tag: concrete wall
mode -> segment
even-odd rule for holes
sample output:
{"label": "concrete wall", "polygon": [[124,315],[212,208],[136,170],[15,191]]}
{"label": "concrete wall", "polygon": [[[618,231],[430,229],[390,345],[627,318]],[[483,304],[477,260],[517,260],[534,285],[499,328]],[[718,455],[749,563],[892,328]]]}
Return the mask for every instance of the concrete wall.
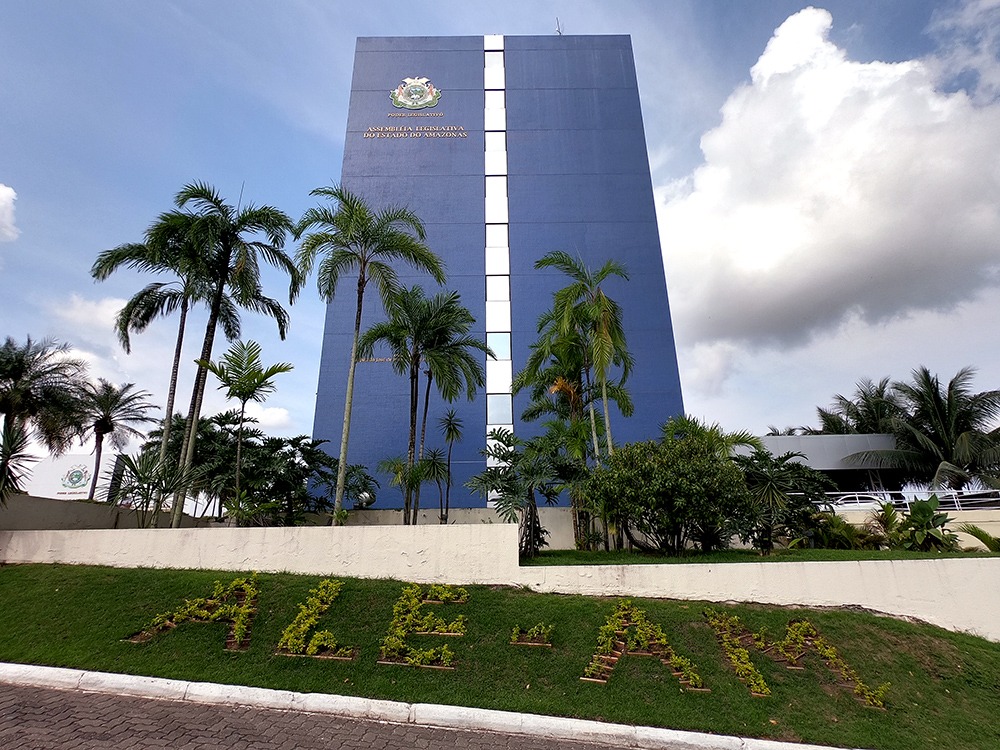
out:
{"label": "concrete wall", "polygon": [[14,563],[32,562],[106,565],[116,567],[183,568],[323,574],[368,578],[395,578],[418,582],[442,582],[455,578],[457,583],[518,584],[517,527],[513,525],[468,524],[441,526],[293,527],[240,528],[230,527],[182,529],[130,529],[79,531],[0,531],[0,561]]}
{"label": "concrete wall", "polygon": [[[114,529],[137,528],[136,512],[97,502],[55,499],[25,495],[14,495],[8,499],[6,507],[0,509],[0,529],[14,530],[79,529]],[[186,527],[198,525],[199,520],[184,515],[182,525]],[[170,523],[169,514],[163,512],[160,516],[160,527],[168,527]]]}
{"label": "concrete wall", "polygon": [[374,578],[393,578],[424,583],[526,585],[535,591],[610,596],[628,596],[812,606],[858,606],[894,615],[920,619],[949,629],[966,631],[1000,642],[1000,557],[972,557],[935,560],[840,562],[519,567],[517,556],[517,527],[510,524],[457,524],[453,525],[266,528],[240,528],[70,531],[0,531],[0,562],[92,564],[113,566],[275,571]]}

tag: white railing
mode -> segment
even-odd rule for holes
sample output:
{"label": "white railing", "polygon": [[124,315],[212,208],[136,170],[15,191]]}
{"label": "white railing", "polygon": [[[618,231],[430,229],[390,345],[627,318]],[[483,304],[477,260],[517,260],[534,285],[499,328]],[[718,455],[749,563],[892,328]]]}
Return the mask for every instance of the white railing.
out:
{"label": "white railing", "polygon": [[827,493],[827,501],[833,510],[841,511],[858,510],[875,510],[886,503],[890,503],[899,510],[908,510],[911,502],[928,499],[935,494],[940,502],[940,511],[962,511],[1000,509],[1000,490],[906,490],[902,491],[867,491],[848,493]]}

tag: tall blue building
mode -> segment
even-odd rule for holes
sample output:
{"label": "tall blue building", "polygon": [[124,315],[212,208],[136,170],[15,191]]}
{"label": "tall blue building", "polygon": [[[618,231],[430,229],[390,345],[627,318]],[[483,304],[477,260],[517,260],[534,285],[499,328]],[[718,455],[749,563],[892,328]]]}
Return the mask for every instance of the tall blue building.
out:
{"label": "tall blue building", "polygon": [[[360,38],[357,43],[341,183],[377,208],[405,204],[426,222],[428,244],[447,264],[447,290],[457,290],[498,360],[486,362],[487,388],[474,401],[450,404],[464,421],[464,440],[455,447],[453,505],[483,504],[461,487],[465,480],[485,466],[481,453],[490,429],[504,425],[523,437],[540,429],[518,419],[527,403],[526,393],[511,396],[511,379],[527,359],[540,313],[551,307],[552,293],[568,282],[560,272],[533,270],[535,261],[552,250],[564,250],[595,269],[612,257],[627,266],[629,282],[613,280],[604,287],[622,306],[628,341],[637,363],[627,384],[636,408],[630,420],[611,412],[617,443],[655,437],[660,424],[683,408],[631,42],[628,36],[569,36]],[[358,364],[348,462],[374,467],[382,459],[407,453],[409,382],[383,360]],[[314,436],[339,446],[355,299],[354,287],[346,281],[327,311],[314,429]],[[436,395],[431,399],[427,446],[444,448],[436,422],[449,406]],[[385,317],[373,292],[367,298],[363,327]],[[400,268],[403,284],[423,284],[431,295],[434,283]],[[382,492],[379,506],[392,506],[394,493]]]}

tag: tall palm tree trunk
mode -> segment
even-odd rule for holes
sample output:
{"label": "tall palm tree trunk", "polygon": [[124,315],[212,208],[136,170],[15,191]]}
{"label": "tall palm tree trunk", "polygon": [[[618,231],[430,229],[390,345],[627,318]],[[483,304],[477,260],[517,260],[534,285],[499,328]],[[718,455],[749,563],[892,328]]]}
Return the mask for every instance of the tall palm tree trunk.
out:
{"label": "tall palm tree trunk", "polygon": [[423,460],[426,434],[429,402],[433,377],[431,371],[427,370],[425,374],[427,375],[427,382],[425,392],[425,398],[423,408],[420,438],[419,458]]}
{"label": "tall palm tree trunk", "polygon": [[240,498],[241,471],[242,463],[242,447],[244,431],[244,426],[246,401],[242,401],[241,406],[237,438],[236,461],[235,488],[235,497],[238,502]]}
{"label": "tall palm tree trunk", "polygon": [[348,446],[352,408],[355,373],[357,362],[358,341],[360,334],[364,293],[366,281],[363,267],[359,273],[356,316],[349,362],[349,368],[345,399],[345,407],[342,434],[338,464],[338,469],[334,508],[334,522],[340,525],[346,484]]}
{"label": "tall palm tree trunk", "polygon": [[419,354],[414,344],[410,357],[410,410],[407,465],[409,472],[409,480],[406,484],[404,496],[404,524],[416,524],[416,505],[419,501],[419,496],[415,500],[412,479],[416,458],[416,441],[418,402],[419,398],[419,381],[420,365]]}
{"label": "tall palm tree trunk", "polygon": [[[186,296],[181,300],[178,330],[165,411],[165,417],[161,437],[161,444],[159,452],[159,461],[161,465],[165,463],[168,447],[168,443],[172,430],[172,420],[176,394],[180,362],[182,354],[188,308],[188,300]],[[151,529],[158,527],[159,511],[163,504],[164,494],[159,491],[150,525]]]}
{"label": "tall palm tree trunk", "polygon": [[447,476],[444,503],[444,509],[440,519],[441,524],[447,524],[450,508],[450,493],[452,485],[452,473],[451,469],[453,442],[449,441],[448,445],[447,462]]}
{"label": "tall palm tree trunk", "polygon": [[[593,398],[590,398],[588,409],[591,429],[591,433],[594,450],[595,461],[598,466],[601,465],[599,445],[597,433],[595,409],[593,403]],[[590,371],[590,367],[584,367],[584,376],[586,381],[588,394],[592,392],[592,387]]]}
{"label": "tall palm tree trunk", "polygon": [[[190,471],[194,460],[198,425],[208,373],[206,366],[199,363],[193,388],[180,466],[185,477]],[[225,289],[225,278],[217,280],[217,285],[209,312],[200,360],[204,364],[211,361],[212,350],[214,346],[214,338]],[[187,490],[183,490],[175,496],[171,517],[171,527],[177,529],[180,525]],[[229,253],[227,253],[224,264],[220,263],[220,267],[229,268]]]}
{"label": "tall palm tree trunk", "polygon": [[103,433],[95,431],[95,463],[92,481],[87,499],[93,502],[99,477],[100,464],[102,455],[103,443]]}
{"label": "tall palm tree trunk", "polygon": [[609,405],[607,393],[607,380],[606,375],[602,374],[601,377],[602,399],[604,415],[607,446],[607,451],[609,456],[615,455],[614,453],[610,423]]}
{"label": "tall palm tree trunk", "polygon": [[[427,382],[423,407],[419,446],[418,459],[421,460],[424,458],[424,452],[428,411],[431,388],[433,377],[429,369],[426,373],[427,377]],[[412,524],[416,525],[422,484],[418,484],[415,490],[412,514]]]}
{"label": "tall palm tree trunk", "polygon": [[165,410],[165,420],[162,432],[159,459],[161,463],[165,461],[169,439],[172,429],[172,419],[175,402],[180,362],[182,354],[188,308],[188,300],[185,296],[181,302],[179,318],[179,323],[168,393]]}

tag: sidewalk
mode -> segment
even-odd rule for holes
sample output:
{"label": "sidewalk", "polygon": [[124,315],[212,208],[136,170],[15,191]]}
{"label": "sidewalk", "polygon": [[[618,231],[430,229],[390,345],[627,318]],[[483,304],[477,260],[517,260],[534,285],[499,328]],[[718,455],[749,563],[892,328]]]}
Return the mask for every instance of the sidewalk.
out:
{"label": "sidewalk", "polygon": [[0,684],[11,685],[0,690],[0,746],[7,750],[82,750],[92,748],[229,748],[235,750],[284,750],[338,747],[380,748],[395,750],[432,747],[499,748],[506,750],[586,750],[592,746],[670,750],[824,750],[816,746],[479,709],[429,704],[412,704],[324,694],[304,694],[287,691],[14,664],[0,663]]}

